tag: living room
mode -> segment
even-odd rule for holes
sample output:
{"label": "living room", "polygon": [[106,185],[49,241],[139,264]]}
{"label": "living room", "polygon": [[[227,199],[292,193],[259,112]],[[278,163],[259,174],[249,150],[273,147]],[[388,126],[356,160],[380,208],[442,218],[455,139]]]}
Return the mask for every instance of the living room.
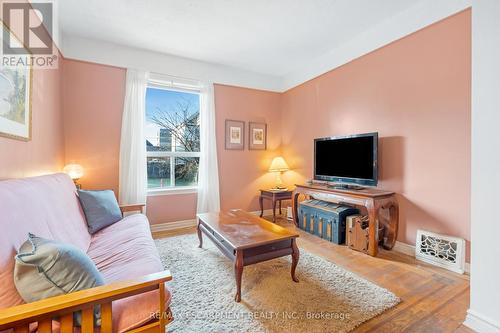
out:
{"label": "living room", "polygon": [[496,44],[498,3],[491,0],[350,1],[270,2],[174,1],[128,2],[91,0],[84,5],[77,0],[31,2],[6,0],[2,2],[3,37],[2,82],[3,103],[0,110],[0,168],[1,252],[0,331],[53,331],[160,332],[500,332],[500,320],[495,305],[500,294],[492,287],[499,276],[495,236],[498,226],[487,209],[495,206],[494,186],[499,183],[496,126],[498,97],[493,82],[500,70],[495,60],[500,53]]}

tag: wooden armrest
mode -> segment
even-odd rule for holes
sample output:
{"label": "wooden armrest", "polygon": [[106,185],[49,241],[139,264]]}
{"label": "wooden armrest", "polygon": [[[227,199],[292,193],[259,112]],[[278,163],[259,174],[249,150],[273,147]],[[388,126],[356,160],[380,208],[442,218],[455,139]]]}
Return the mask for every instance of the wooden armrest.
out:
{"label": "wooden armrest", "polygon": [[131,204],[129,205],[121,205],[119,206],[122,213],[134,211],[139,211],[142,213],[145,206],[145,204]]}
{"label": "wooden armrest", "polygon": [[125,281],[116,282],[111,284],[96,287],[67,294],[53,297],[30,303],[20,305],[9,308],[0,309],[0,331],[22,324],[42,319],[51,318],[57,316],[74,312],[94,305],[108,303],[115,300],[158,289],[163,290],[161,286],[164,282],[173,280],[169,270],[156,273]]}

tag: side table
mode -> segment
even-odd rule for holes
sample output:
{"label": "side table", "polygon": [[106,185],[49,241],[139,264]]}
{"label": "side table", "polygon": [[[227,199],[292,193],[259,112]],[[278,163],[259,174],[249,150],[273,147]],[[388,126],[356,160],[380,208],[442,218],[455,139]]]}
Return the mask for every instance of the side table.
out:
{"label": "side table", "polygon": [[273,214],[273,222],[276,223],[276,203],[279,202],[279,210],[281,215],[281,210],[282,206],[281,201],[284,200],[291,200],[293,192],[294,191],[286,189],[278,190],[272,189],[262,190],[261,188],[259,199],[260,207],[261,211],[260,216],[261,218],[263,215],[263,199],[272,200]]}

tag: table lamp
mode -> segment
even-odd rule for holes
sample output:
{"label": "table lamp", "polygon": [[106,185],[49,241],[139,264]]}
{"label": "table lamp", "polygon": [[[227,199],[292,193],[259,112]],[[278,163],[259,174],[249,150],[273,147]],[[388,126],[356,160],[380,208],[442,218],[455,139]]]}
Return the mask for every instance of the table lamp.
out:
{"label": "table lamp", "polygon": [[272,161],[271,166],[270,164],[269,172],[275,172],[276,174],[276,182],[275,189],[284,189],[283,184],[281,178],[281,173],[285,171],[289,170],[289,168],[283,157],[275,157]]}
{"label": "table lamp", "polygon": [[81,188],[81,185],[76,182],[84,175],[84,170],[82,166],[81,165],[72,163],[67,165],[63,168],[63,172],[69,175],[70,177],[74,182],[76,187],[79,189]]}

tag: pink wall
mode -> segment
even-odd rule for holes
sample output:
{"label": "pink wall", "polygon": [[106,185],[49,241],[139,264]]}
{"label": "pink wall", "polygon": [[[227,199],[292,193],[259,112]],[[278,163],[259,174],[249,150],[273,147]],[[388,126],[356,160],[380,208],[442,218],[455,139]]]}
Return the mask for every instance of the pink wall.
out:
{"label": "pink wall", "polygon": [[[85,175],[80,181],[83,187],[89,189],[102,189],[111,188],[118,194],[118,177],[121,122],[125,87],[125,69],[66,59],[64,63],[64,85],[63,89],[64,129],[66,163],[75,162],[81,164],[85,170]],[[258,210],[257,194],[260,187],[269,187],[274,179],[266,170],[271,159],[279,148],[281,140],[280,119],[280,94],[256,90],[216,85],[215,92],[216,102],[218,150],[221,179],[221,203],[223,208],[241,208],[249,210]],[[268,122],[268,151],[224,151],[224,121],[227,118],[249,121]],[[196,193],[155,196],[148,197],[148,205],[147,214],[152,224],[191,219],[195,218],[196,208]]]}
{"label": "pink wall", "polygon": [[65,59],[64,64],[62,97],[63,95],[64,119],[65,156],[66,163],[76,162],[84,167],[85,173],[80,182],[85,189],[113,189],[118,195],[118,174],[121,122],[123,107],[125,87],[125,69]]}
{"label": "pink wall", "polygon": [[[119,158],[121,126],[125,89],[125,81],[126,69],[66,59],[64,71],[63,103],[65,112],[64,119],[65,154],[67,163],[74,162],[81,164],[86,171],[80,182],[85,189],[113,189],[118,196],[119,184]],[[174,195],[149,197],[147,203],[148,207],[147,214],[152,223],[183,220],[194,218],[196,207],[196,195]]]}
{"label": "pink wall", "polygon": [[62,63],[60,61],[58,69],[37,69],[33,71],[32,102],[32,139],[27,142],[0,137],[0,179],[26,177],[61,171],[64,161],[64,147],[62,117],[62,111],[60,103],[60,75]]}
{"label": "pink wall", "polygon": [[[66,163],[75,162],[81,164],[86,171],[80,182],[85,189],[113,189],[118,195],[119,175],[119,158],[121,126],[125,88],[125,80],[126,70],[122,68],[101,65],[85,62],[65,59],[63,97],[64,113],[64,131],[66,158]],[[148,197],[147,214],[152,224],[157,223],[190,219],[194,218],[196,207],[196,196],[192,194]]]}
{"label": "pink wall", "polygon": [[313,139],[318,137],[369,132],[380,132],[380,188],[396,191],[401,206],[399,240],[414,245],[417,228],[455,235],[470,240],[470,168],[471,26],[470,11],[466,11],[435,24],[329,72],[283,94],[282,126],[283,152],[296,172],[284,174],[289,181],[301,182],[312,177]]}
{"label": "pink wall", "polygon": [[[250,211],[259,210],[258,197],[258,189],[271,187],[275,178],[267,172],[271,159],[278,153],[281,142],[281,118],[280,107],[281,95],[277,93],[222,85],[215,85],[216,124],[221,205],[221,209],[240,208]],[[268,123],[268,149],[264,151],[249,151],[246,144],[245,150],[225,150],[224,146],[225,124],[226,119],[240,120],[245,121],[247,136],[248,134],[248,121]],[[196,194],[184,194],[180,195],[154,196],[148,198],[148,216],[151,220],[152,224],[191,219],[195,218],[196,206]],[[267,202],[265,207],[270,208]]]}
{"label": "pink wall", "polygon": [[196,215],[197,193],[189,193],[187,194],[174,194],[153,196],[149,196],[147,200],[147,215],[151,224],[155,224],[168,222],[188,220],[194,219]]}
{"label": "pink wall", "polygon": [[[283,154],[293,170],[284,174],[284,181],[288,186],[312,177],[312,141],[315,137],[376,131],[380,133],[380,188],[391,189],[398,193],[401,206],[401,224],[399,240],[408,243],[414,243],[416,229],[421,228],[469,238],[470,184],[470,12],[466,11],[426,28],[282,94],[221,85],[215,87],[216,116],[221,202],[223,209],[240,208],[252,211],[258,209],[258,189],[271,186],[275,178],[266,171],[273,156]],[[69,60],[65,60],[63,94],[66,162],[75,161],[85,166],[86,174],[81,181],[85,188],[112,188],[117,192],[119,144],[124,92],[125,69]],[[268,151],[233,151],[224,149],[224,119],[260,122],[268,123]],[[197,194],[183,194],[148,197],[148,216],[153,224],[194,218]]]}
{"label": "pink wall", "polygon": [[[250,211],[259,210],[258,197],[258,190],[271,187],[274,183],[274,175],[267,172],[273,157],[280,155],[281,137],[281,94],[271,92],[221,85],[215,85],[215,96],[217,132],[217,141],[221,202],[221,209],[240,208]],[[225,150],[225,119],[240,120],[245,121],[245,150]],[[267,123],[267,150],[248,150],[248,122],[258,122]],[[268,202],[265,207],[269,207]]]}
{"label": "pink wall", "polygon": [[[465,11],[375,51],[282,94],[220,85],[215,86],[217,134],[222,209],[241,208],[252,211],[258,209],[258,189],[272,186],[274,176],[266,172],[272,158],[283,153],[293,170],[284,174],[285,184],[290,185],[312,177],[312,140],[316,137],[376,131],[380,133],[380,188],[397,191],[401,207],[400,241],[413,244],[417,227],[470,239],[470,150],[471,32],[470,11]],[[32,141],[24,142],[0,137],[0,179],[29,176],[60,171],[65,163],[74,161],[83,165],[87,174],[80,180],[85,188],[118,190],[118,165],[120,133],[125,81],[125,69],[65,59],[58,70],[34,70],[32,95],[33,126]],[[248,129],[248,121],[268,123],[268,151],[232,151],[224,149],[224,119],[244,120]],[[197,194],[148,197],[148,216],[153,224],[194,218]]]}
{"label": "pink wall", "polygon": [[[31,99],[32,121],[32,136],[29,142],[0,137],[0,179],[16,178],[34,176],[61,171],[64,165],[64,146],[60,84],[63,63],[59,60],[58,69],[33,69]],[[16,21],[12,21],[11,31],[20,35],[21,25]],[[57,52],[58,58],[62,59],[61,54]],[[57,44],[53,46],[57,51]],[[5,1],[0,1],[1,5]]]}

